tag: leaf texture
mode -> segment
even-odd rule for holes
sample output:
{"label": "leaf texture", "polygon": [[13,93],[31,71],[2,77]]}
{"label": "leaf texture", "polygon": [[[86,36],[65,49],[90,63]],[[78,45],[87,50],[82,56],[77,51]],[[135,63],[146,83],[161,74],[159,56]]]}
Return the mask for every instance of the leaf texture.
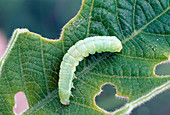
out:
{"label": "leaf texture", "polygon": [[[95,97],[100,91],[101,86],[106,83],[114,84],[117,90],[117,95],[122,96],[129,97],[128,103],[131,103],[154,90],[156,88],[170,81],[170,76],[164,77],[159,77],[154,74],[154,69],[157,64],[168,59],[170,54],[170,21],[169,0],[91,0],[83,0],[81,8],[77,15],[64,26],[60,40],[49,40],[27,30],[23,31],[19,29],[15,31],[4,57],[1,58],[0,63],[0,114],[7,115],[14,114],[12,110],[14,103],[14,96],[17,92],[21,91],[25,93],[30,107],[24,114],[69,114],[73,115],[92,114],[96,115],[105,114],[114,114],[112,113],[108,113],[100,109],[96,106],[94,101]],[[63,55],[67,52],[68,49],[78,41],[90,36],[116,36],[121,40],[123,47],[121,53],[104,53],[91,55],[85,59],[77,66],[76,73],[77,78],[74,82],[75,89],[71,90],[74,97],[71,97],[69,106],[64,106],[59,102],[58,91],[58,75]]]}

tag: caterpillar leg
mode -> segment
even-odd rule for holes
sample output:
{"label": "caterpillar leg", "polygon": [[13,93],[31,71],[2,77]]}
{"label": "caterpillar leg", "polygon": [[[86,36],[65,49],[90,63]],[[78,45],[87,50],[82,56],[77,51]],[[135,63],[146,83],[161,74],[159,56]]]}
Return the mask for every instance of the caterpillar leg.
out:
{"label": "caterpillar leg", "polygon": [[73,81],[71,84],[71,88],[74,88],[75,90],[75,88],[73,84]]}
{"label": "caterpillar leg", "polygon": [[71,92],[71,96],[74,97],[72,94]]}
{"label": "caterpillar leg", "polygon": [[[73,82],[72,81],[71,88],[75,89],[74,84],[73,86]],[[76,79],[78,78],[74,75],[76,74],[73,74],[73,80],[74,78]]]}
{"label": "caterpillar leg", "polygon": [[77,79],[76,75],[75,77],[75,72],[73,75],[73,80],[74,78]]}

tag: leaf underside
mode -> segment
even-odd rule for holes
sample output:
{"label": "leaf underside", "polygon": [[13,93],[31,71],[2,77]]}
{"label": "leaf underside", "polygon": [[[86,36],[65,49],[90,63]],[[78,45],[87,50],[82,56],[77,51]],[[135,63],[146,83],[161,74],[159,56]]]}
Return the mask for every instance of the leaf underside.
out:
{"label": "leaf underside", "polygon": [[[100,91],[102,85],[106,83],[111,83],[116,87],[117,95],[122,96],[129,97],[128,104],[147,94],[161,85],[166,83],[170,80],[170,76],[163,77],[159,77],[154,74],[154,69],[156,65],[163,61],[168,60],[170,53],[170,24],[169,19],[170,15],[169,6],[169,0],[100,0],[83,0],[81,8],[78,14],[69,23],[64,26],[60,40],[51,40],[44,38],[37,34],[27,31],[19,33],[17,37],[14,35],[4,56],[0,61],[0,114],[7,115],[14,114],[12,109],[14,105],[14,96],[17,92],[21,91],[25,93],[29,104],[29,109],[24,114],[69,114],[73,115],[92,114],[100,115],[101,114],[113,114],[111,113],[107,113],[96,106],[94,101],[96,96]],[[71,90],[74,97],[70,97],[70,106],[64,106],[59,102],[58,91],[58,75],[62,58],[68,49],[78,41],[90,36],[100,36],[117,36],[121,41],[123,45],[123,50],[119,53],[104,53],[91,55],[83,60],[76,69],[76,75],[78,79],[74,80],[74,86],[76,88]]]}

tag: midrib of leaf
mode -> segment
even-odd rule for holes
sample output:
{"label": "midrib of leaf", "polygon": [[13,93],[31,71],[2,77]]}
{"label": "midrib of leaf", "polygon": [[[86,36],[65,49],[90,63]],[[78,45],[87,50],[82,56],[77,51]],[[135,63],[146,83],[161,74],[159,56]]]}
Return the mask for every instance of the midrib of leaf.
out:
{"label": "midrib of leaf", "polygon": [[[73,101],[71,102],[74,103],[78,105],[80,105],[87,108],[92,109],[96,111],[100,112],[102,112],[98,110],[98,109],[90,107],[90,106],[83,104]],[[83,114],[83,113],[82,112],[82,114]]]}
{"label": "midrib of leaf", "polygon": [[132,35],[131,35],[127,38],[122,41],[122,44],[124,44],[128,41],[133,38],[137,35],[142,32],[143,28],[144,29],[150,24],[158,18],[167,12],[170,8],[168,5],[168,8],[161,13],[157,16],[147,23],[142,27],[138,30],[133,32]]}
{"label": "midrib of leaf", "polygon": [[53,90],[50,94],[49,92],[48,95],[44,98],[46,99],[43,99],[35,105],[33,106],[24,113],[26,115],[32,115],[32,114],[37,112],[39,110],[43,108],[41,107],[43,107],[48,103],[52,101],[57,97],[58,97],[58,92],[57,94],[58,90],[57,92],[58,89]]}
{"label": "midrib of leaf", "polygon": [[92,63],[87,67],[83,68],[83,70],[82,71],[77,73],[77,76],[81,76],[87,73],[95,67],[95,65],[96,65],[102,61],[102,60],[111,55],[110,53],[107,53],[103,55],[98,58],[97,59],[96,61]]}
{"label": "midrib of leaf", "polygon": [[[25,114],[29,114],[34,113],[40,109],[48,103],[50,102],[57,97],[58,97],[57,94],[57,90],[59,89],[56,89],[50,93],[48,93],[48,95],[44,98],[46,99],[41,99],[43,100],[37,103],[39,104],[35,104],[37,105],[31,107]],[[142,27],[138,30],[133,32],[130,36],[122,41],[122,44],[124,44],[131,39],[132,39],[137,35],[142,32],[143,28],[144,29],[150,24],[158,18],[164,14],[170,9],[168,5],[168,8],[161,13],[157,16],[147,23]],[[87,69],[87,67],[83,68],[83,70],[77,74],[77,76],[81,76],[88,73],[91,70],[99,63],[104,59],[112,55],[113,54],[108,53],[102,56],[102,57],[97,59],[97,61],[94,61],[96,62],[90,64],[88,67]],[[90,18],[88,22],[87,33],[87,37],[89,33],[90,24],[91,20],[90,16],[91,18],[92,9],[93,7],[91,7],[91,9],[89,15],[90,17],[88,18]],[[92,6],[93,6],[94,2],[94,0],[92,2]],[[64,45],[63,48],[64,50]],[[63,31],[64,33],[64,30]]]}

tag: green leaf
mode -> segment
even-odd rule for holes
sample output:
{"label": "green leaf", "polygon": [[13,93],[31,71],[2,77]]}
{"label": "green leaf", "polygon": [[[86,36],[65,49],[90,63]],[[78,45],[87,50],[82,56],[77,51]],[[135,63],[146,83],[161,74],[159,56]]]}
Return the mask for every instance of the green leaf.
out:
{"label": "green leaf", "polygon": [[[169,17],[170,13],[169,9],[169,0],[107,0],[83,0],[81,8],[77,16],[64,26],[60,40],[51,40],[44,38],[25,29],[16,29],[6,52],[0,61],[0,114],[7,115],[14,114],[12,109],[14,105],[14,96],[17,92],[21,91],[25,93],[29,104],[29,109],[24,114],[78,114],[76,115],[83,114],[123,114],[128,113],[135,107],[148,100],[155,95],[170,87],[170,76],[162,77],[156,76],[154,73],[155,66],[160,63],[168,59],[170,52],[170,27]],[[77,68],[76,75],[78,79],[74,80],[75,89],[72,89],[72,93],[75,97],[71,97],[69,106],[64,106],[59,102],[58,91],[58,75],[62,58],[68,49],[78,41],[90,36],[99,36],[117,36],[122,41],[123,47],[122,51],[119,53],[106,53],[91,55],[82,61]],[[97,107],[94,100],[96,95],[100,92],[101,86],[106,83],[109,83],[115,86],[117,91],[117,95],[124,96],[129,98],[128,103],[120,109],[112,113],[108,113]]]}

